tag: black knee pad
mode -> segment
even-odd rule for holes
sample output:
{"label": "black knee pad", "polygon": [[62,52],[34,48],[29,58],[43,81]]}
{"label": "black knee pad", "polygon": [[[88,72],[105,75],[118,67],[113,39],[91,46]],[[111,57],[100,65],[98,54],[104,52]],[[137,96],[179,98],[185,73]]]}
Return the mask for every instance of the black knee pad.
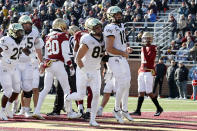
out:
{"label": "black knee pad", "polygon": [[31,98],[33,93],[32,89],[30,92],[25,92],[24,90],[24,97],[29,98]]}

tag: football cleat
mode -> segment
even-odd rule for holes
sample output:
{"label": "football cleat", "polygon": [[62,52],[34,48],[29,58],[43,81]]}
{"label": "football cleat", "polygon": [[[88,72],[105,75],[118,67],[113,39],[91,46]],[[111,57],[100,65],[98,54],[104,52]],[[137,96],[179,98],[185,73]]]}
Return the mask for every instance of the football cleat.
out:
{"label": "football cleat", "polygon": [[124,122],[122,118],[122,116],[120,112],[121,111],[115,111],[114,109],[113,114],[114,116],[119,123],[123,124]]}
{"label": "football cleat", "polygon": [[3,110],[0,110],[0,119],[3,120],[7,121],[8,119]]}
{"label": "football cleat", "polygon": [[80,113],[72,112],[68,112],[70,113],[67,113],[67,118],[71,119],[78,118],[79,118],[83,115]]}
{"label": "football cleat", "polygon": [[97,116],[102,116],[103,109],[99,108],[99,110],[97,112]]}
{"label": "football cleat", "polygon": [[129,111],[124,112],[126,111],[122,111],[122,116],[130,121],[133,121],[133,119],[128,112]]}
{"label": "football cleat", "polygon": [[86,112],[82,117],[85,119],[90,119],[90,112]]}
{"label": "football cleat", "polygon": [[44,120],[45,118],[39,114],[33,114],[32,117],[39,120]]}
{"label": "football cleat", "polygon": [[89,126],[93,126],[96,127],[101,126],[94,120],[90,120],[89,124],[91,125]]}
{"label": "football cleat", "polygon": [[160,115],[163,111],[163,109],[161,107],[159,110],[158,109],[154,115],[155,116],[160,116]]}
{"label": "football cleat", "polygon": [[141,112],[140,111],[137,111],[130,113],[130,115],[141,116]]}

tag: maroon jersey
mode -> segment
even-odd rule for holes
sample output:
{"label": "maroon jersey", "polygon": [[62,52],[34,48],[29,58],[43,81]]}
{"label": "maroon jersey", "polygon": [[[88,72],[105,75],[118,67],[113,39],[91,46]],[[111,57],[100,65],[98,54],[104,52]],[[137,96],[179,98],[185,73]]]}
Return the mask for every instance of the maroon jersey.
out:
{"label": "maroon jersey", "polygon": [[155,66],[154,68],[155,63],[156,53],[156,46],[154,45],[145,45],[147,46],[143,46],[141,49],[141,65],[138,72],[150,72],[150,70],[146,70],[143,68],[152,69],[154,70]]}
{"label": "maroon jersey", "polygon": [[88,33],[88,31],[84,30],[86,31],[79,31],[74,34],[74,40],[78,43],[79,43],[82,36],[84,34]]}
{"label": "maroon jersey", "polygon": [[63,41],[68,41],[69,39],[68,34],[66,33],[56,33],[51,35],[50,35],[45,39],[47,39],[46,41],[46,45],[45,45],[47,57],[50,59],[54,59],[59,60],[63,62],[64,62],[64,58],[62,54],[62,45]]}

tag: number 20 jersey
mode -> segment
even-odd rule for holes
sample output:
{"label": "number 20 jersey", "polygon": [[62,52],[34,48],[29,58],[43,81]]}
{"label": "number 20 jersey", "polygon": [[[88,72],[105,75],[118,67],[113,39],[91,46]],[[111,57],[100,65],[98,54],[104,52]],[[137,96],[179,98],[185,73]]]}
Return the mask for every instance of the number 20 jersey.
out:
{"label": "number 20 jersey", "polygon": [[85,55],[82,59],[82,61],[84,65],[84,69],[87,70],[87,71],[100,69],[101,65],[100,66],[101,60],[101,59],[103,56],[105,50],[104,49],[105,43],[104,45],[104,40],[103,40],[100,42],[93,37],[93,36],[89,34],[86,34],[82,36],[80,42],[80,47],[83,44],[87,45],[88,49],[87,53]]}
{"label": "number 20 jersey", "polygon": [[[114,48],[119,49],[117,50],[124,51],[125,53],[126,49],[126,40],[125,31],[124,24],[117,25],[117,24],[112,23],[107,25],[106,25],[104,29],[104,33],[105,39],[106,42],[106,37],[110,36],[114,36],[115,38],[113,47],[114,45]],[[116,55],[109,53],[108,54],[112,56],[116,56]]]}
{"label": "number 20 jersey", "polygon": [[22,40],[20,44],[17,44],[14,39],[13,39],[9,36],[5,36],[1,38],[0,41],[0,46],[3,50],[4,51],[0,54],[2,55],[1,61],[1,65],[4,66],[8,67],[12,67],[16,66],[16,65],[18,62],[19,56],[22,52],[22,50],[25,46],[25,42],[24,39]]}

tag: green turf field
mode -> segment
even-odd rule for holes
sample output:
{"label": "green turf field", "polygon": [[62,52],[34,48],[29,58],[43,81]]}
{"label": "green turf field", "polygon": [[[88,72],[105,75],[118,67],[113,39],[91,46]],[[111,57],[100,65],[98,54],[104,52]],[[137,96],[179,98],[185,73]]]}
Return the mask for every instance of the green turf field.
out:
{"label": "green turf field", "polygon": [[[165,112],[166,111],[196,111],[197,107],[197,101],[193,101],[189,99],[187,100],[171,100],[167,98],[163,98],[159,99],[159,101],[162,106]],[[52,111],[54,101],[55,97],[55,95],[47,95],[46,100],[45,98],[44,104],[41,109],[42,114],[43,113],[47,113],[51,111]],[[145,112],[151,111],[149,112],[156,111],[156,109],[154,105],[151,100],[152,99],[146,98],[142,106],[142,111],[147,111]],[[134,111],[136,107],[137,103],[137,98],[135,97],[129,97],[129,102],[128,106],[129,112]],[[111,97],[109,102],[106,107],[105,109],[104,107],[104,112],[110,112],[112,111],[114,107],[114,103],[115,99],[114,97]],[[73,107],[76,111],[77,109],[75,103],[73,101]],[[100,103],[102,99],[102,95],[100,98]],[[86,106],[86,99],[85,101],[85,108]]]}
{"label": "green turf field", "polygon": [[[170,111],[196,111],[197,107],[197,101],[189,100],[191,99],[183,100],[177,100],[175,99],[171,100],[167,98],[160,98],[162,99],[158,99],[165,112]],[[43,104],[41,109],[41,113],[45,113],[44,114],[52,111],[53,106],[55,98],[55,95],[52,95],[48,94]],[[146,97],[142,106],[142,113],[143,111],[148,112],[154,112],[156,109],[154,105],[151,100],[152,99],[147,98]],[[129,97],[129,101],[128,108],[129,112],[131,112],[135,110],[137,103],[137,97]],[[113,97],[111,97],[107,105],[104,109],[104,112],[110,112],[112,111],[114,106],[114,102],[115,98]],[[73,101],[73,107],[77,112],[77,109],[75,104]],[[102,95],[100,98],[100,103],[102,99]],[[85,100],[85,108],[86,106],[86,98]],[[2,93],[1,92],[0,97],[2,97]],[[30,107],[33,107],[33,102],[31,104],[32,106]]]}

